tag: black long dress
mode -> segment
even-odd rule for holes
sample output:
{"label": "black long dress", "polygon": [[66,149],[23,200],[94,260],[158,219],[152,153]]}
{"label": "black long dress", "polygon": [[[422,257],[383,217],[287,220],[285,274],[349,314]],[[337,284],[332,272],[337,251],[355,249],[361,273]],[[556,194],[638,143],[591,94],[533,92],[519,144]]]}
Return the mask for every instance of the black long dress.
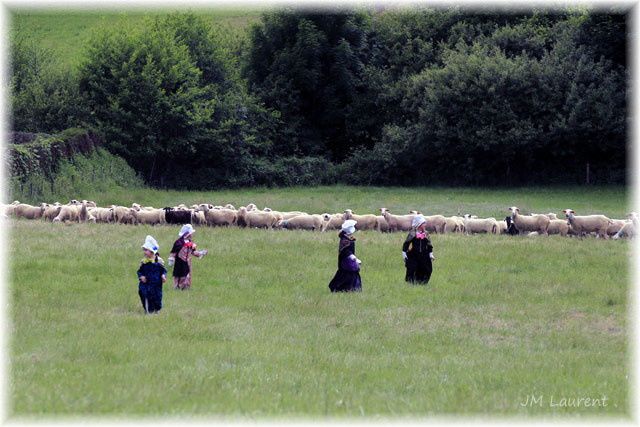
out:
{"label": "black long dress", "polygon": [[425,284],[429,282],[432,272],[432,263],[430,255],[433,249],[429,236],[419,240],[414,229],[408,235],[403,245],[402,250],[407,253],[407,260],[405,261],[406,271],[405,279],[407,282]]}
{"label": "black long dress", "polygon": [[362,287],[361,278],[359,272],[359,266],[355,260],[355,238],[341,231],[339,235],[340,241],[339,245],[338,264],[338,269],[329,285],[331,292],[342,292],[361,291]]}

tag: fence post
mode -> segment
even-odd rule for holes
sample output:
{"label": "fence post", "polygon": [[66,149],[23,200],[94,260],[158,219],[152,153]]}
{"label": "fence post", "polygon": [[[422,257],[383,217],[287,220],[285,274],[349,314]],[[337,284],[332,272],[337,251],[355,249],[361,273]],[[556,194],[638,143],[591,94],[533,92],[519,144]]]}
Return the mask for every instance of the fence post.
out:
{"label": "fence post", "polygon": [[590,183],[590,165],[587,161],[586,166],[586,184],[589,185]]}

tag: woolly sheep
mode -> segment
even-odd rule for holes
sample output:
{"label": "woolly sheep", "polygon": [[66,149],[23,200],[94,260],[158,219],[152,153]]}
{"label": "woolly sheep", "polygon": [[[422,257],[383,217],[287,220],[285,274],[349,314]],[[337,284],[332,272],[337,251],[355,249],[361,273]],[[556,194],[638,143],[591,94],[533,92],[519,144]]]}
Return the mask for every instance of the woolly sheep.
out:
{"label": "woolly sheep", "polygon": [[163,208],[165,215],[165,223],[170,224],[181,225],[191,223],[192,219],[192,211],[179,208],[175,209],[170,207]]}
{"label": "woolly sheep", "polygon": [[608,226],[606,232],[608,236],[612,236],[616,234],[621,230],[628,221],[629,220],[625,220],[611,219],[612,223]]}
{"label": "woolly sheep", "polygon": [[384,216],[380,215],[376,215],[377,221],[377,230],[381,232],[390,232],[391,230],[388,222]]}
{"label": "woolly sheep", "polygon": [[464,217],[464,222],[465,234],[483,233],[492,234],[497,234],[498,228],[497,221],[493,218],[485,218],[481,219],[477,218],[472,218],[471,215],[466,214]]}
{"label": "woolly sheep", "polygon": [[539,232],[541,234],[548,235],[547,231],[550,220],[546,215],[530,216],[526,216],[520,215],[520,209],[514,206],[509,208],[514,225],[521,233],[535,231]]}
{"label": "woolly sheep", "polygon": [[425,216],[426,221],[426,225],[425,229],[430,232],[439,233],[444,233],[446,225],[446,218],[442,215],[433,215],[431,216]]}
{"label": "woolly sheep", "polygon": [[325,213],[322,214],[323,222],[322,226],[321,231],[333,230],[337,230],[341,229],[341,226],[344,221],[343,218],[343,214],[338,213],[334,214]]}
{"label": "woolly sheep", "polygon": [[279,221],[279,226],[286,229],[294,230],[298,229],[303,230],[320,231],[322,227],[323,221],[323,217],[320,215],[299,215],[288,219]]}
{"label": "woolly sheep", "polygon": [[21,203],[17,200],[8,205],[4,205],[3,210],[4,215],[7,216],[14,216],[15,212],[15,207]]}
{"label": "woolly sheep", "polygon": [[114,216],[114,212],[112,208],[107,208],[97,207],[89,209],[89,213],[96,219],[96,222],[103,223],[110,223],[115,220]]}
{"label": "woolly sheep", "polygon": [[47,205],[45,209],[42,217],[44,220],[53,221],[54,218],[59,214],[62,207],[58,202],[57,206],[56,204],[52,205]]}
{"label": "woolly sheep", "polygon": [[464,218],[456,216],[449,217],[445,217],[445,226],[444,233],[452,233],[456,232],[460,233],[464,233]]}
{"label": "woolly sheep", "polygon": [[206,223],[205,213],[202,211],[194,209],[190,209],[191,215],[191,224],[200,225],[205,225]]}
{"label": "woolly sheep", "polygon": [[611,223],[610,219],[603,215],[576,216],[574,210],[570,209],[564,209],[563,212],[568,220],[571,227],[579,236],[592,232],[596,233],[598,237],[607,238],[606,230]]}
{"label": "woolly sheep", "polygon": [[236,224],[237,218],[237,213],[233,210],[224,208],[222,209],[213,209],[209,210],[204,213],[207,225],[212,226],[231,226]]}
{"label": "woolly sheep", "polygon": [[613,237],[613,239],[618,239],[622,237],[626,237],[633,238],[637,232],[635,231],[639,229],[640,223],[640,219],[637,213],[633,212],[628,215],[628,221]]}
{"label": "woolly sheep", "polygon": [[135,224],[135,218],[131,214],[129,208],[122,206],[111,205],[111,209],[113,210],[114,218],[114,222],[122,224]]}
{"label": "woolly sheep", "polygon": [[164,224],[166,220],[165,217],[165,211],[161,209],[157,209],[153,211],[141,210],[137,210],[134,208],[130,208],[130,213],[135,220],[135,224],[140,224],[155,225]]}
{"label": "woolly sheep", "polygon": [[345,209],[343,216],[343,220],[353,219],[353,220],[357,221],[355,228],[358,230],[377,230],[378,225],[378,221],[375,215],[370,214],[362,215],[353,214],[353,211],[350,209]]}
{"label": "woolly sheep", "polygon": [[79,215],[80,211],[77,205],[65,205],[61,207],[61,208],[57,216],[53,220],[53,222],[75,222],[79,221]]}
{"label": "woolly sheep", "polygon": [[385,208],[380,208],[381,213],[388,225],[389,231],[393,232],[398,231],[407,231],[411,230],[413,218],[415,217],[415,214],[403,215],[395,215],[391,213],[391,211]]}
{"label": "woolly sheep", "polygon": [[34,206],[27,204],[22,203],[15,206],[14,211],[14,215],[18,218],[33,219],[37,219],[41,218],[45,210],[46,204],[42,203],[42,204],[38,206]]}
{"label": "woolly sheep", "polygon": [[569,231],[569,226],[566,220],[555,219],[550,221],[547,231],[549,235],[553,235],[558,234],[563,237],[568,235]]}
{"label": "woolly sheep", "polygon": [[496,234],[506,234],[508,229],[508,225],[506,221],[507,220],[499,220],[501,221],[497,221],[498,228]]}
{"label": "woolly sheep", "polygon": [[238,223],[242,222],[248,227],[252,227],[272,229],[276,225],[278,221],[276,216],[270,212],[266,212],[255,210],[248,211],[246,207],[241,207],[238,212]]}
{"label": "woolly sheep", "polygon": [[303,215],[309,215],[305,212],[299,211],[289,211],[287,212],[279,212],[282,216],[281,220],[286,220],[292,218],[296,216]]}

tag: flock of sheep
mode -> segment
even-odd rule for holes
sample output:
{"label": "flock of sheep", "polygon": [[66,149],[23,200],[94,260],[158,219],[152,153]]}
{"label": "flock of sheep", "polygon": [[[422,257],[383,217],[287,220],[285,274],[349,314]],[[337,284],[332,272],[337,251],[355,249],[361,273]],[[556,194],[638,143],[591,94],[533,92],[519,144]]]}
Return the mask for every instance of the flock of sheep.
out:
{"label": "flock of sheep", "polygon": [[[203,203],[188,207],[182,204],[173,207],[155,208],[134,203],[131,207],[120,206],[98,207],[95,202],[71,200],[68,204],[63,205],[59,203],[49,204],[45,203],[35,206],[15,201],[11,204],[0,206],[3,217],[34,219],[65,223],[81,222],[133,224],[190,224],[213,226],[231,226],[274,229],[293,229],[317,231],[338,230],[346,219],[357,220],[356,228],[360,230],[373,230],[383,232],[407,231],[411,229],[413,217],[421,212],[413,211],[406,215],[394,215],[389,209],[381,208],[380,215],[369,214],[357,215],[350,208],[341,213],[310,214],[298,211],[281,212],[266,208],[259,210],[254,203],[236,209],[233,205],[217,206]],[[536,235],[558,234],[562,236],[579,236],[592,235],[602,238],[633,237],[640,224],[637,213],[631,213],[627,220],[610,219],[603,215],[577,216],[571,208],[563,210],[566,219],[558,219],[555,213],[522,215],[517,207],[510,207],[511,215],[503,220],[492,218],[480,218],[470,215],[446,217],[442,215],[425,216],[427,223],[427,231],[435,233],[460,233],[471,234],[480,233],[497,234],[514,233],[511,222],[519,234]]]}

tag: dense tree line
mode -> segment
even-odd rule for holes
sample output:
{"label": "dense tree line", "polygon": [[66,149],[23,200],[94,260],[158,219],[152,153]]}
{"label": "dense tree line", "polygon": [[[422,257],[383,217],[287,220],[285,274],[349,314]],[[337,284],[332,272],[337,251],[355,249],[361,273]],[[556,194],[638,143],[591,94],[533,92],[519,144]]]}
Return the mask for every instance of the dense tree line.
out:
{"label": "dense tree line", "polygon": [[232,186],[309,184],[337,182],[390,185],[507,185],[584,182],[588,164],[591,182],[625,182],[627,104],[626,11],[567,10],[503,12],[416,8],[378,11],[342,11],[280,10],[263,14],[261,22],[250,29],[246,43],[233,50],[224,45],[219,34],[201,18],[190,14],[175,14],[148,20],[140,27],[98,32],[90,42],[81,68],[72,74],[50,72],[50,55],[20,38],[12,40],[12,101],[14,129],[35,132],[57,131],[73,126],[91,127],[103,135],[110,151],[125,158],[151,185],[193,188]]}

